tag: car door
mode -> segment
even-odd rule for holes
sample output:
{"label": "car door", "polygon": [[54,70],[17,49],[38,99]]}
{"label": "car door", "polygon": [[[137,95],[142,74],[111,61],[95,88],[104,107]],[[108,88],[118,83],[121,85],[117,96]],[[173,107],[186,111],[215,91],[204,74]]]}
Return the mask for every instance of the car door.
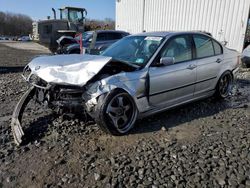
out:
{"label": "car door", "polygon": [[[193,96],[196,78],[196,65],[194,60],[193,62],[193,46],[192,39],[191,35],[181,35],[169,39],[166,44],[158,55],[155,61],[150,67],[149,70],[150,87],[149,92],[149,98],[151,105],[160,106],[169,106],[191,99]],[[174,58],[174,64],[166,66],[156,66],[162,57],[170,57]]]}
{"label": "car door", "polygon": [[218,74],[220,70],[220,67],[223,62],[223,53],[221,45],[213,39],[207,36],[199,34],[193,36],[196,52],[196,56],[197,74],[197,79],[195,89],[195,95],[200,95],[204,94],[209,91],[213,90],[215,86],[215,82],[217,79]]}

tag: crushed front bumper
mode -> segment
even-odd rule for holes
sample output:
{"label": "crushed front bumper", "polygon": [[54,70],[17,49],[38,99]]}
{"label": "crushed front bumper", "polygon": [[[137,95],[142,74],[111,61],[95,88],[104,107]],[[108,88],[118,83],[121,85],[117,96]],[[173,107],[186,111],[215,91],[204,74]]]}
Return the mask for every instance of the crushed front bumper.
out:
{"label": "crushed front bumper", "polygon": [[11,127],[14,138],[15,143],[18,145],[19,145],[22,143],[22,139],[24,135],[24,134],[23,130],[21,126],[22,116],[25,108],[29,102],[33,97],[35,94],[35,87],[33,86],[31,87],[30,87],[22,97],[18,103],[15,108],[12,116]]}
{"label": "crushed front bumper", "polygon": [[11,126],[12,131],[15,143],[19,145],[23,142],[24,132],[22,126],[22,119],[24,111],[29,102],[33,99],[37,103],[44,107],[51,109],[59,114],[77,115],[82,113],[84,110],[82,95],[82,91],[78,89],[74,88],[57,88],[53,87],[53,89],[49,90],[43,89],[39,87],[39,88],[33,85],[26,91],[17,104],[12,115]]}

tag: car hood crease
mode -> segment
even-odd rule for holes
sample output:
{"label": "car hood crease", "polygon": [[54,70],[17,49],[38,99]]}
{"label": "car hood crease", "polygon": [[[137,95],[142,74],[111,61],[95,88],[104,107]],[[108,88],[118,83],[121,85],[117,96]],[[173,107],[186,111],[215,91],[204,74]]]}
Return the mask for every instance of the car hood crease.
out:
{"label": "car hood crease", "polygon": [[47,56],[39,57],[32,60],[28,65],[31,70],[32,74],[36,75],[48,83],[54,83],[59,84],[72,85],[83,86],[101,70],[106,64],[110,62],[112,58],[103,56],[85,55],[79,55],[67,55]]}

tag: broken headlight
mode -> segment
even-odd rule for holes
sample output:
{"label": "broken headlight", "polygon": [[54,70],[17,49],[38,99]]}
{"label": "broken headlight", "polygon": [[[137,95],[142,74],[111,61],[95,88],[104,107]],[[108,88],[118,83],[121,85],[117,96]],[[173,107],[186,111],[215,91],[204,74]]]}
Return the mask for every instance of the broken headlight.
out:
{"label": "broken headlight", "polygon": [[40,80],[40,79],[37,75],[33,74],[31,74],[29,78],[28,82],[34,85],[34,84],[38,84]]}
{"label": "broken headlight", "polygon": [[29,66],[26,66],[23,71],[23,74],[22,75],[24,79],[28,82],[32,84],[37,84],[39,80],[39,77],[37,75],[33,74],[32,73],[32,72]]}
{"label": "broken headlight", "polygon": [[22,77],[23,77],[27,82],[31,74],[31,70],[29,66],[26,66],[23,71]]}

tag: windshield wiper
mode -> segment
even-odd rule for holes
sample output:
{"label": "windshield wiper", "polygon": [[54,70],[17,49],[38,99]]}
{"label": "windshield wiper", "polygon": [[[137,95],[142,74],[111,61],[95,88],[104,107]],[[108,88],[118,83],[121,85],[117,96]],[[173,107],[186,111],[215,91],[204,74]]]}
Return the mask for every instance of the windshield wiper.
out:
{"label": "windshield wiper", "polygon": [[113,60],[124,63],[137,69],[141,67],[140,66],[128,61],[117,59],[113,58]]}

